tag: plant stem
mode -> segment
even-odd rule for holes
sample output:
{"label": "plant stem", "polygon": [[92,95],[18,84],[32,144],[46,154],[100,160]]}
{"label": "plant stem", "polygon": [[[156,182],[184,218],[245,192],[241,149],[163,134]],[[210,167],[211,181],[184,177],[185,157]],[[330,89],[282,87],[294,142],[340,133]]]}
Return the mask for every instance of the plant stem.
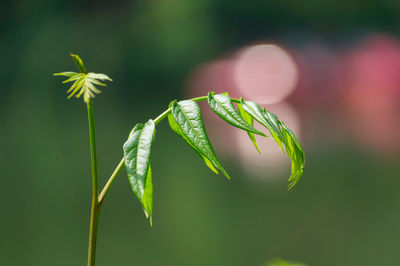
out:
{"label": "plant stem", "polygon": [[107,193],[115,179],[122,168],[122,167],[124,164],[124,158],[122,158],[120,162],[110,177],[103,189],[98,197],[98,204],[102,204],[103,201]]}
{"label": "plant stem", "polygon": [[[98,204],[101,205],[112,184],[117,176],[121,169],[124,164],[124,158],[122,158],[120,162],[115,169],[106,184],[98,197]],[[169,108],[166,110],[157,117],[154,120],[155,125],[159,124],[164,118],[166,118],[172,109],[173,108]],[[199,97],[190,99],[196,102],[207,101],[208,97],[209,96],[203,96]],[[231,100],[236,103],[240,103],[240,99],[234,99],[232,98]]]}
{"label": "plant stem", "polygon": [[97,232],[99,213],[101,206],[98,201],[98,184],[97,161],[96,150],[95,131],[93,109],[93,103],[91,98],[87,104],[88,118],[89,125],[90,145],[91,157],[92,179],[92,201],[91,208],[90,225],[89,234],[88,257],[88,266],[95,266],[96,244],[97,236]]}

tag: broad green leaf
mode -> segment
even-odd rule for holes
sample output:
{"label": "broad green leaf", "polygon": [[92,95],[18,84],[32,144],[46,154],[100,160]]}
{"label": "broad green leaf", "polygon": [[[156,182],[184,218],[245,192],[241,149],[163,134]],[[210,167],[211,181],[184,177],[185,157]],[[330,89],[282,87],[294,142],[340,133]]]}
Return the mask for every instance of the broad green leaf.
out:
{"label": "broad green leaf", "polygon": [[282,151],[284,151],[282,144],[282,142],[279,136],[280,132],[280,130],[276,131],[275,130],[274,128],[267,119],[263,111],[258,104],[258,103],[251,101],[245,101],[241,98],[241,104],[244,110],[254,119],[269,130],[269,131],[277,144],[281,147]]}
{"label": "broad green leaf", "polygon": [[[182,131],[177,123],[174,118],[172,114],[170,113],[168,116],[168,118],[169,124],[172,130],[174,131],[184,139],[204,161],[209,168],[215,173],[217,174],[219,173],[218,171],[213,165],[210,161],[210,160],[205,157],[195,146],[193,146],[191,142]],[[173,102],[171,102],[169,106],[170,108]]]}
{"label": "broad green leaf", "polygon": [[211,145],[205,130],[200,109],[197,103],[191,100],[185,100],[180,102],[174,101],[170,102],[171,111],[168,118],[171,128],[187,142],[203,159],[209,168],[215,172],[217,168],[220,171],[230,180],[230,177],[219,162]]}
{"label": "broad green leaf", "polygon": [[151,227],[152,225],[153,203],[153,192],[152,175],[151,164],[149,164],[149,166],[147,174],[145,188],[143,196],[143,200],[142,202],[143,208],[146,218],[149,218]]}
{"label": "broad green leaf", "polygon": [[[240,103],[237,104],[239,113],[244,120],[249,124],[252,126],[253,126],[253,118],[245,111]],[[258,146],[257,142],[255,138],[254,133],[250,132],[247,132],[253,144],[257,150],[260,155],[261,153],[261,152]]]}
{"label": "broad green leaf", "polygon": [[290,183],[289,185],[289,189],[293,187],[300,179],[303,174],[303,170],[305,163],[305,157],[303,149],[300,143],[295,135],[283,122],[279,122],[282,128],[282,132],[286,149],[288,156],[291,160],[291,175],[289,179]]}
{"label": "broad green leaf", "polygon": [[211,109],[220,117],[228,123],[236,127],[251,133],[254,133],[265,137],[265,134],[261,132],[245,121],[240,115],[234,106],[229,96],[225,94],[217,94],[216,96],[214,92],[210,92],[208,95],[208,103]]}
{"label": "broad green leaf", "polygon": [[153,194],[152,178],[151,173],[150,160],[151,148],[155,133],[155,126],[154,121],[150,119],[145,125],[141,124],[137,124],[132,130],[128,139],[123,146],[126,170],[133,191],[142,205],[146,217],[150,217],[150,222],[152,222]]}

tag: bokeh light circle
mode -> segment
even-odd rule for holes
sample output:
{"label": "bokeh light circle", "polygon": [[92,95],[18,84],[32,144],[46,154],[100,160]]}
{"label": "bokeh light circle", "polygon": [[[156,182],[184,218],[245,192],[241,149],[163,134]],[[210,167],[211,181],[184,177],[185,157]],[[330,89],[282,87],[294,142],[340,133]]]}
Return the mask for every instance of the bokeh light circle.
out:
{"label": "bokeh light circle", "polygon": [[250,99],[256,99],[263,104],[270,104],[279,102],[286,98],[295,88],[298,78],[298,70],[294,60],[285,50],[276,45],[265,44],[247,47],[240,51],[234,69],[234,73],[233,77],[238,89],[243,96]]}

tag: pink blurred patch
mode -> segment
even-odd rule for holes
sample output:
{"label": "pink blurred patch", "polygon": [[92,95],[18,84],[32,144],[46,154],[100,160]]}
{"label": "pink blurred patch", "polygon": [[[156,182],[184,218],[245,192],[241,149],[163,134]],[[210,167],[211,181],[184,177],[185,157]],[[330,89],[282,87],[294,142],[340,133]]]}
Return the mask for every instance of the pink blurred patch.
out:
{"label": "pink blurred patch", "polygon": [[356,137],[366,146],[384,153],[391,153],[400,150],[400,106],[400,44],[398,40],[392,37],[383,35],[373,35],[366,39],[357,47],[348,53],[346,63],[347,82],[346,91],[344,97],[351,121],[351,127]]}
{"label": "pink blurred patch", "polygon": [[340,62],[340,57],[338,53],[318,43],[309,43],[296,50],[295,58],[299,68],[299,84],[291,99],[298,103],[305,108],[321,109],[326,110],[334,105],[337,107],[341,91],[344,85],[344,77],[343,63]]}
{"label": "pink blurred patch", "polygon": [[269,104],[276,103],[285,99],[294,90],[297,83],[298,75],[297,67],[292,57],[283,49],[277,45],[265,44],[260,45],[255,45],[244,48],[237,53],[233,77],[238,90],[243,96],[252,99],[257,99],[258,103]]}

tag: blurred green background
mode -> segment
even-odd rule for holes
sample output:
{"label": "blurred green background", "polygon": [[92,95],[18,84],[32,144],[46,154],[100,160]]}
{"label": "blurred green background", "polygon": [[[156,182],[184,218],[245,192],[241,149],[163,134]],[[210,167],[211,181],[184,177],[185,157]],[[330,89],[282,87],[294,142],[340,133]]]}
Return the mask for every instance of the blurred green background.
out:
{"label": "blurred green background", "polygon": [[[66,100],[65,87],[51,73],[76,69],[68,54],[72,52],[81,55],[89,71],[105,73],[114,79],[95,100],[95,107],[100,183],[104,184],[122,156],[122,145],[134,124],[155,117],[166,108],[171,99],[189,97],[188,79],[199,66],[231,54],[245,46],[257,43],[275,43],[287,48],[299,67],[299,82],[288,100],[299,117],[307,162],[303,179],[292,191],[286,191],[289,165],[277,172],[265,168],[264,175],[269,181],[254,177],[238,163],[243,159],[215,150],[233,180],[215,175],[206,168],[198,157],[164,122],[158,126],[152,156],[154,191],[154,226],[150,229],[123,171],[107,196],[100,218],[97,259],[98,265],[261,265],[271,259],[279,257],[312,265],[398,265],[400,258],[398,247],[400,216],[399,176],[400,72],[399,62],[400,2],[396,0],[376,1],[228,1],[224,0],[182,1],[177,0],[139,1],[118,0],[114,1],[58,1],[0,0],[0,146],[0,192],[0,265],[86,265],[90,199],[90,160],[86,108],[81,99]],[[380,70],[382,74],[372,84],[367,96],[356,85]],[[367,42],[375,37],[383,36],[378,45]],[[359,52],[366,57],[375,55],[370,61],[358,59]],[[348,74],[358,73],[361,78],[354,78]],[[376,67],[362,72],[364,66]],[[205,119],[207,129],[212,129]]]}

